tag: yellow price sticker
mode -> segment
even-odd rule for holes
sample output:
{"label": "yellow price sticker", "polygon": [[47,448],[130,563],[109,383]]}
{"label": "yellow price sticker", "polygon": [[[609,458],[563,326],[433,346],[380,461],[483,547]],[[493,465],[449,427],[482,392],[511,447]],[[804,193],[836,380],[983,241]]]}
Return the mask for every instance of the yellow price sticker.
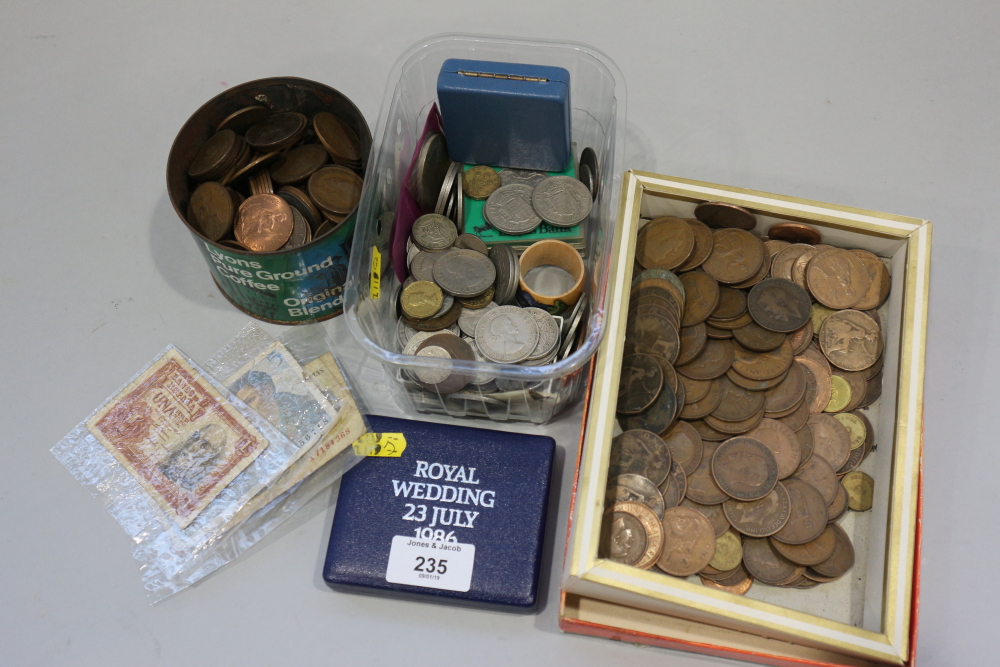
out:
{"label": "yellow price sticker", "polygon": [[400,457],[406,448],[405,436],[401,433],[368,433],[355,441],[352,446],[356,454],[361,456],[378,457]]}
{"label": "yellow price sticker", "polygon": [[370,294],[372,299],[378,299],[380,295],[381,260],[381,255],[377,247],[373,245],[372,252],[370,284]]}

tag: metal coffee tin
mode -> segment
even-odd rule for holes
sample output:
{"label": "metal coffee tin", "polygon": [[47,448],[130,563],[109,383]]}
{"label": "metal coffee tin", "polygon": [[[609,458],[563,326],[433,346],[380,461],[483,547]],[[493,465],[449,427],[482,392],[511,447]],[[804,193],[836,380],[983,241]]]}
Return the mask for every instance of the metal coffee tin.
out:
{"label": "metal coffee tin", "polygon": [[174,209],[193,235],[195,243],[208,265],[213,278],[223,295],[236,307],[255,318],[278,324],[295,324],[328,319],[343,312],[343,289],[357,213],[356,209],[331,233],[298,248],[262,253],[245,252],[208,240],[185,218],[190,196],[195,184],[187,175],[187,169],[201,145],[214,134],[220,122],[234,112],[246,106],[263,105],[275,112],[298,111],[310,118],[319,111],[329,111],[344,121],[360,137],[362,153],[362,175],[367,165],[371,144],[370,129],[361,113],[351,101],[337,90],[316,82],[292,77],[276,77],[249,82],[229,89],[206,103],[187,120],[174,141],[167,161],[167,190]]}

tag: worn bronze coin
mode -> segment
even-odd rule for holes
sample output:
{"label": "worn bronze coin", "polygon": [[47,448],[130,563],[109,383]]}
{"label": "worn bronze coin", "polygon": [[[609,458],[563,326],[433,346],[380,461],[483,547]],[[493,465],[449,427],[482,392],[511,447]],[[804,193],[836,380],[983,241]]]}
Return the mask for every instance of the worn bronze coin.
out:
{"label": "worn bronze coin", "polygon": [[709,521],[713,528],[715,536],[719,537],[732,528],[726,517],[722,504],[704,505],[691,500],[690,497],[685,497],[680,504],[680,506],[690,508],[700,513]]}
{"label": "worn bronze coin", "polygon": [[873,365],[882,353],[883,341],[879,326],[871,317],[857,310],[843,310],[827,317],[819,330],[818,339],[823,353],[831,364],[848,371],[861,371]]}
{"label": "worn bronze coin", "polygon": [[749,437],[742,436],[729,439],[721,444],[714,453],[711,466],[713,476],[718,486],[729,496],[742,501],[756,500],[766,496],[774,487],[777,481],[777,464],[771,451],[760,441]]}
{"label": "worn bronze coin", "polygon": [[811,570],[822,577],[840,577],[854,566],[855,554],[850,538],[838,524],[830,524],[835,534],[835,546],[832,555],[822,562],[812,566]]}
{"label": "worn bronze coin", "polygon": [[745,595],[752,585],[753,578],[742,565],[737,568],[735,573],[723,579],[711,579],[701,574],[701,578],[702,584],[708,587],[737,595]]}
{"label": "worn bronze coin", "polygon": [[828,463],[833,470],[837,470],[846,463],[850,455],[851,447],[850,435],[847,430],[840,422],[829,415],[823,414],[810,415],[808,423],[813,437],[814,449],[814,455],[821,457]]}
{"label": "worn bronze coin", "polygon": [[798,243],[814,245],[820,243],[821,237],[819,231],[812,226],[802,223],[779,223],[771,226],[768,230],[768,237],[773,240],[783,241],[790,243]]}
{"label": "worn bronze coin", "polygon": [[685,289],[686,302],[681,323],[682,327],[689,327],[703,322],[708,319],[717,306],[720,299],[720,289],[716,280],[703,271],[694,271],[683,274],[680,279]]}
{"label": "worn bronze coin", "polygon": [[871,282],[865,265],[858,257],[847,250],[835,249],[821,251],[809,263],[805,275],[810,293],[823,305],[833,309],[844,309],[854,307],[867,293]]}
{"label": "worn bronze coin", "polygon": [[847,492],[849,508],[855,511],[866,511],[872,508],[874,488],[874,482],[873,478],[864,472],[855,471],[846,474],[842,480],[842,483]]}
{"label": "worn bronze coin", "polygon": [[722,506],[726,517],[730,524],[739,532],[750,537],[766,537],[774,534],[783,528],[789,519],[790,513],[790,503],[788,494],[783,484],[779,482],[775,485],[774,489],[762,498],[751,501],[742,501],[730,498],[725,501]]}
{"label": "worn bronze coin", "polygon": [[404,316],[408,325],[419,331],[437,331],[449,328],[457,322],[463,310],[461,303],[457,300],[453,299],[451,307],[442,314],[436,314],[430,318],[422,319],[414,319]]}
{"label": "worn bronze coin", "polygon": [[733,436],[722,432],[715,429],[703,420],[694,420],[689,422],[692,426],[698,432],[704,443],[719,443]]}
{"label": "worn bronze coin", "polygon": [[777,585],[795,575],[798,566],[780,555],[772,546],[769,538],[746,538],[743,543],[744,556],[743,563],[747,570],[758,580],[766,584]]}
{"label": "worn bronze coin", "polygon": [[736,318],[741,316],[747,312],[747,298],[746,293],[740,290],[729,287],[720,287],[718,303],[711,315],[712,319],[723,320],[727,320]]}
{"label": "worn bronze coin", "polygon": [[778,479],[784,479],[793,474],[800,464],[801,460],[801,451],[795,432],[781,422],[771,419],[762,419],[754,429],[746,433],[747,437],[760,441],[771,451],[777,466]]}
{"label": "worn bronze coin", "polygon": [[809,484],[819,491],[828,505],[836,499],[838,488],[840,484],[835,472],[825,460],[818,456],[812,456],[802,464],[793,476]]}
{"label": "worn bronze coin", "polygon": [[836,543],[835,531],[832,526],[825,524],[819,536],[812,540],[801,544],[790,544],[772,539],[772,547],[780,554],[792,562],[802,566],[811,566],[819,564],[828,559],[833,553]]}
{"label": "worn bronze coin", "polygon": [[676,424],[668,431],[661,436],[671,453],[672,460],[681,466],[685,474],[692,474],[698,467],[703,457],[704,448],[701,438],[693,427],[689,423],[681,421]]}
{"label": "worn bronze coin", "polygon": [[861,402],[854,409],[858,409],[866,407],[872,404],[880,397],[882,390],[883,373],[881,371],[867,381],[867,390],[865,395]]}
{"label": "worn bronze coin", "polygon": [[713,380],[696,380],[677,374],[677,379],[684,388],[685,392],[685,404],[699,401],[707,396],[713,385]]}
{"label": "worn bronze coin", "polygon": [[639,503],[626,502],[615,504],[605,512],[602,524],[601,546],[600,551],[602,556],[616,562],[645,569],[652,566],[660,555],[663,545],[663,528],[658,518],[652,510]]}
{"label": "worn bronze coin", "polygon": [[624,502],[633,502],[642,504],[650,508],[656,514],[658,519],[662,519],[664,508],[664,501],[659,489],[648,479],[639,475],[627,474],[609,478],[606,488],[605,499],[605,507]]}
{"label": "worn bronze coin", "polygon": [[797,356],[803,353],[805,349],[809,346],[813,339],[814,332],[811,319],[805,325],[794,332],[788,334],[790,343],[793,349],[793,353]]}
{"label": "worn bronze coin", "polygon": [[[712,474],[712,459],[718,446],[717,442],[703,441],[704,452],[702,460],[694,472],[687,477],[687,497],[694,502],[704,505],[716,505],[721,503],[730,496],[720,488]],[[696,424],[691,425],[697,428]]]}
{"label": "worn bronze coin", "polygon": [[188,174],[194,179],[200,181],[211,180],[215,177],[223,176],[222,172],[239,149],[241,139],[236,133],[229,129],[224,129],[211,137],[200,147],[189,167]]}
{"label": "worn bronze coin", "polygon": [[789,520],[784,527],[773,535],[774,539],[787,544],[804,544],[818,538],[823,531],[828,521],[828,509],[823,497],[818,490],[802,480],[793,477],[783,482],[789,496],[791,507]]}
{"label": "worn bronze coin", "polygon": [[761,353],[748,350],[738,343],[733,345],[733,357],[732,368],[745,377],[755,380],[767,380],[778,376],[788,371],[794,359],[790,345],[786,339],[777,350]]}
{"label": "worn bronze coin", "polygon": [[290,237],[294,227],[294,220],[291,209],[285,201],[275,195],[267,194],[249,196],[240,206],[234,232],[237,241],[254,252],[270,252],[280,249]]}
{"label": "worn bronze coin", "polygon": [[717,229],[713,234],[714,243],[712,253],[702,265],[702,269],[720,283],[731,284],[743,282],[756,275],[765,259],[765,252],[763,244],[751,234],[741,229]]}
{"label": "worn bronze coin", "polygon": [[688,363],[697,357],[704,349],[707,343],[706,327],[702,322],[692,326],[681,328],[679,332],[680,340],[680,345],[678,355],[674,363],[681,365]]}
{"label": "worn bronze coin", "polygon": [[763,243],[756,237],[754,237],[761,247],[763,255],[763,261],[756,273],[746,280],[741,282],[732,284],[732,287],[738,289],[749,289],[768,277],[770,273],[770,268],[771,258],[766,250]]}
{"label": "worn bronze coin", "polygon": [[[804,423],[802,426],[794,431],[800,448],[800,468],[812,457],[813,449],[813,442],[811,429],[809,428],[808,423]],[[808,419],[808,412],[806,416]]]}
{"label": "worn bronze coin", "polygon": [[695,239],[695,246],[690,257],[681,265],[676,269],[679,271],[690,271],[700,266],[710,255],[712,251],[714,242],[711,229],[699,220],[691,218],[684,219],[692,229]]}
{"label": "worn bronze coin", "polygon": [[648,479],[658,486],[664,481],[671,467],[671,454],[663,440],[655,433],[642,430],[628,430],[613,438],[612,443],[608,476],[613,477],[625,474],[637,474]]}
{"label": "worn bronze coin", "polygon": [[765,395],[761,392],[752,392],[737,386],[725,375],[717,379],[722,386],[722,398],[719,405],[712,413],[715,418],[734,422],[749,419],[764,407]]}
{"label": "worn bronze coin", "polygon": [[665,508],[673,507],[679,505],[685,494],[687,487],[686,474],[676,461],[673,461],[670,471],[665,480],[658,488],[661,494]]}
{"label": "worn bronze coin", "polygon": [[216,131],[218,132],[228,128],[237,134],[243,134],[253,125],[263,120],[269,116],[271,112],[268,108],[257,105],[253,106],[244,107],[231,114],[218,124]]}
{"label": "worn bronze coin", "polygon": [[281,155],[270,167],[270,175],[273,182],[279,185],[285,185],[295,183],[306,179],[319,169],[326,163],[328,155],[325,149],[318,144],[303,144]]}
{"label": "worn bronze coin", "polygon": [[650,406],[642,412],[626,416],[621,420],[621,424],[624,429],[635,430],[633,429],[645,430],[655,433],[661,433],[669,429],[676,422],[681,410],[681,406],[671,386],[663,385],[658,395]]}
{"label": "worn bronze coin", "polygon": [[701,514],[695,510],[681,506],[665,510],[662,522],[664,540],[662,553],[656,563],[657,567],[667,573],[675,576],[684,577],[695,574],[708,565],[714,556],[716,541],[715,533],[709,521]]}
{"label": "worn bronze coin", "polygon": [[781,250],[773,257],[771,265],[771,276],[775,278],[781,278],[787,280],[792,280],[792,269],[799,258],[804,254],[813,250],[813,246],[808,244],[800,244],[796,243],[788,246]]}
{"label": "worn bronze coin", "polygon": [[[416,356],[427,356],[452,359],[470,362],[476,359],[475,354],[471,346],[460,337],[449,332],[445,332],[431,336],[420,343],[416,351]],[[442,394],[451,394],[459,391],[467,385],[471,378],[468,374],[437,368],[427,369],[419,368],[414,370],[418,383],[426,390]],[[424,350],[435,350],[429,353]]]}
{"label": "worn bronze coin", "polygon": [[757,223],[755,216],[751,211],[737,205],[723,202],[704,202],[696,206],[694,213],[696,218],[711,227],[736,228],[743,230],[751,230],[755,228]]}
{"label": "worn bronze coin", "polygon": [[731,330],[720,329],[706,323],[706,334],[708,338],[721,340],[734,338]]}
{"label": "worn bronze coin", "polygon": [[764,392],[766,411],[770,413],[784,413],[790,410],[794,410],[803,400],[806,392],[806,377],[802,366],[797,362],[793,361],[783,381],[776,386]]}
{"label": "worn bronze coin", "polygon": [[838,484],[837,493],[833,502],[828,507],[828,512],[831,522],[839,520],[847,512],[849,503],[849,497],[842,481]]}
{"label": "worn bronze coin", "polygon": [[738,386],[751,391],[762,392],[778,386],[786,379],[788,373],[766,380],[752,380],[741,375],[731,367],[726,373],[727,377]]}
{"label": "worn bronze coin", "polygon": [[809,413],[818,414],[823,412],[829,403],[832,393],[831,374],[813,359],[805,356],[799,356],[794,359],[802,366],[807,385],[805,400],[808,405]]}
{"label": "worn bronze coin", "polygon": [[624,414],[633,414],[641,412],[649,407],[658,396],[663,383],[663,373],[655,358],[644,354],[632,354],[623,358],[620,372],[617,408],[617,412]]}
{"label": "worn bronze coin", "polygon": [[838,476],[843,476],[853,471],[860,465],[864,458],[866,448],[862,447],[852,450],[847,462],[839,469],[836,472]]}
{"label": "worn bronze coin", "polygon": [[245,134],[246,142],[253,148],[259,152],[269,152],[283,149],[292,146],[302,137],[308,122],[306,117],[301,113],[289,111],[273,114],[250,127]]}
{"label": "worn bronze coin", "polygon": [[680,346],[679,332],[664,318],[657,315],[648,314],[634,317],[627,325],[625,351],[629,354],[637,353],[655,355],[663,358],[673,364],[679,354]]}
{"label": "worn bronze coin", "polygon": [[786,338],[784,333],[771,331],[762,327],[755,322],[752,321],[744,326],[733,329],[732,331],[735,338],[741,345],[749,350],[756,352],[767,352],[776,349],[782,345]]}
{"label": "worn bronze coin", "polygon": [[724,340],[708,340],[704,350],[692,362],[676,368],[677,372],[687,377],[698,380],[707,380],[717,378],[723,375],[733,363],[733,347],[730,341]]}
{"label": "worn bronze coin", "polygon": [[734,422],[720,420],[711,415],[707,415],[704,419],[704,424],[719,432],[724,434],[728,437],[739,435],[743,435],[757,426],[764,416],[764,411],[762,407],[759,411],[747,419]]}
{"label": "worn bronze coin", "polygon": [[779,421],[783,423],[796,433],[803,428],[807,422],[809,414],[809,406],[805,398],[789,416],[775,418]]}
{"label": "worn bronze coin", "polygon": [[645,268],[675,269],[685,263],[692,255],[695,245],[695,233],[691,226],[683,219],[672,217],[659,217],[648,222],[639,229],[636,240],[636,260]]}
{"label": "worn bronze coin", "polygon": [[706,321],[707,325],[723,330],[733,330],[744,327],[753,321],[751,316],[747,313],[746,313],[738,317],[727,320],[719,320],[710,318]]}
{"label": "worn bronze coin", "polygon": [[[696,401],[690,403],[684,404],[680,415],[682,419],[689,420],[695,420],[700,419],[712,413],[718,406],[722,399],[722,383],[716,379],[709,382],[709,389],[707,394],[702,398]],[[686,378],[681,376],[682,380]]]}
{"label": "worn bronze coin", "polygon": [[356,207],[360,199],[363,183],[362,179],[349,169],[338,165],[324,167],[315,172],[309,177],[307,187],[309,195],[313,201],[323,212],[335,215],[347,215]]}
{"label": "worn bronze coin", "polygon": [[342,119],[329,112],[324,111],[316,114],[313,118],[312,125],[317,138],[333,160],[338,163],[350,167],[360,167],[363,156],[363,148],[358,134]]}
{"label": "worn bronze coin", "polygon": [[888,296],[891,285],[891,277],[884,263],[874,254],[865,250],[855,249],[850,251],[862,262],[868,274],[869,280],[869,287],[865,294],[853,307],[858,310],[868,310],[878,308]]}
{"label": "worn bronze coin", "polygon": [[811,300],[806,292],[794,282],[780,278],[770,278],[755,285],[747,297],[748,308],[753,319],[765,329],[782,333],[789,333],[801,328],[811,317]]}
{"label": "worn bronze coin", "polygon": [[236,210],[232,196],[226,188],[214,181],[209,181],[200,184],[191,195],[189,213],[190,222],[199,229],[203,236],[212,241],[218,241],[228,234],[233,225],[233,221]]}

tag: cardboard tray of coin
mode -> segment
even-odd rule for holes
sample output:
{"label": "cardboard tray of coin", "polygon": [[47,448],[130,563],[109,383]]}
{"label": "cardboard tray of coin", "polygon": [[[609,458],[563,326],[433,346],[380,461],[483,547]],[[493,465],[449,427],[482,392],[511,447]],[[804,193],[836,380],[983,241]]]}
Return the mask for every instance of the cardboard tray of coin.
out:
{"label": "cardboard tray of coin", "polygon": [[[623,190],[620,238],[613,275],[613,324],[599,352],[586,426],[564,584],[566,595],[614,603],[782,641],[768,647],[770,661],[804,658],[829,664],[906,664],[910,652],[922,432],[922,382],[931,225],[925,221],[651,174],[628,172]],[[564,605],[564,628],[586,632],[584,619]]]}

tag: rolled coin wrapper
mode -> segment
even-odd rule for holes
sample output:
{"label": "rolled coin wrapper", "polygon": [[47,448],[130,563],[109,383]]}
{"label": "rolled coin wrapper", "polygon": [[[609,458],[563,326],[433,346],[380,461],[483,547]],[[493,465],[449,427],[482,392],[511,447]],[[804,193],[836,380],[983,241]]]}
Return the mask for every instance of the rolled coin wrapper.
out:
{"label": "rolled coin wrapper", "polygon": [[[520,258],[519,285],[519,300],[526,305],[541,308],[554,315],[561,314],[576,303],[580,297],[586,272],[583,259],[575,249],[565,242],[554,240],[542,240],[528,247],[522,254]],[[543,266],[556,266],[568,272],[575,281],[570,289],[560,294],[543,294],[535,291],[525,282],[525,277],[531,270]]]}

